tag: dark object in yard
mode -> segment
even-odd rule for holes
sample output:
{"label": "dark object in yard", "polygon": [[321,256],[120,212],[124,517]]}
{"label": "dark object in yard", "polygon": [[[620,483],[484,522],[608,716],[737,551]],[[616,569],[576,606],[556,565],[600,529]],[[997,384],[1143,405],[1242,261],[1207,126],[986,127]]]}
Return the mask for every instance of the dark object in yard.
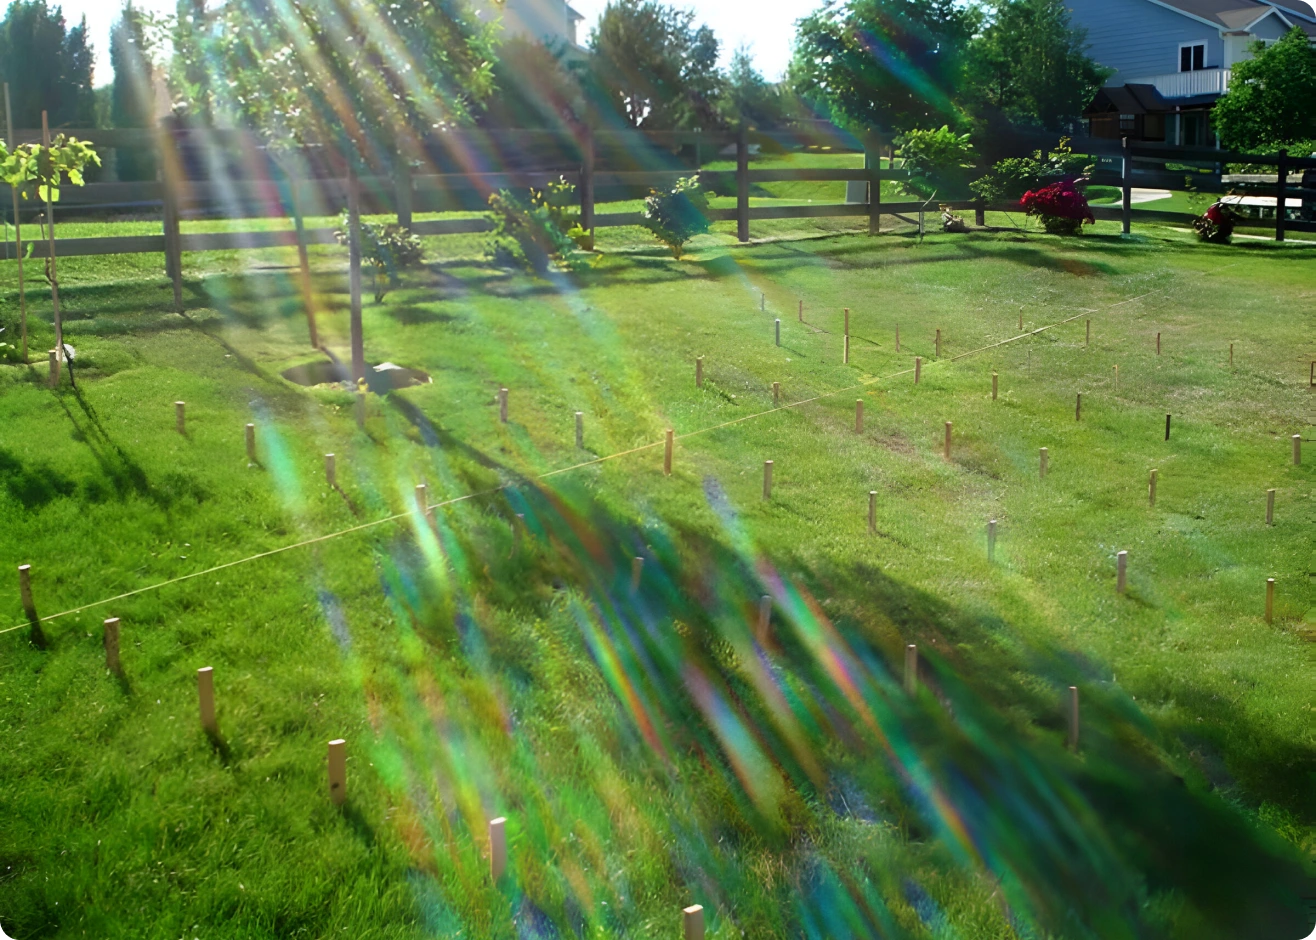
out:
{"label": "dark object in yard", "polygon": [[950,206],[945,204],[939,206],[942,213],[942,217],[943,231],[949,233],[969,233],[969,227],[963,218],[954,214]]}
{"label": "dark object in yard", "polygon": [[1229,206],[1221,202],[1216,202],[1201,216],[1193,219],[1193,226],[1200,241],[1222,244],[1230,243],[1238,215]]}
{"label": "dark object in yard", "polygon": [[[384,395],[397,389],[432,383],[430,375],[422,370],[400,367],[390,362],[366,367],[365,381],[370,392]],[[349,389],[353,388],[350,369],[340,362],[330,360],[311,362],[284,370],[281,374],[285,379],[303,386],[338,384]]]}

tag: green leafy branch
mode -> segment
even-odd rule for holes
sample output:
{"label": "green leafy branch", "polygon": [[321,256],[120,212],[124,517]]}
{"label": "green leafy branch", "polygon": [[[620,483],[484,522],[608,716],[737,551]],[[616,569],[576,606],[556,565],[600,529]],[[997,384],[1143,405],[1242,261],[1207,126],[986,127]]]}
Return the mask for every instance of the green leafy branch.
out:
{"label": "green leafy branch", "polygon": [[83,172],[89,163],[101,164],[100,157],[89,142],[59,134],[52,141],[49,147],[36,143],[20,145],[10,150],[0,143],[0,182],[16,187],[24,199],[38,198],[43,201],[59,202],[61,182],[66,179],[69,184],[79,186],[84,184]]}

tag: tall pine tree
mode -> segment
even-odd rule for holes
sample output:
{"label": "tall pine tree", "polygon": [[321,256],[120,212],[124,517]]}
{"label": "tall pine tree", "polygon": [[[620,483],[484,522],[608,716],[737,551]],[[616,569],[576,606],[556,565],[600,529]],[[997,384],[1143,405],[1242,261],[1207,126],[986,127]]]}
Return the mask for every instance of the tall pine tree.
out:
{"label": "tall pine tree", "polygon": [[95,98],[92,85],[92,51],[88,41],[85,19],[71,29],[67,28],[61,7],[50,7],[45,0],[13,0],[0,24],[0,81],[9,83],[16,127],[39,128],[42,110],[48,111],[51,127],[91,128],[95,119]]}

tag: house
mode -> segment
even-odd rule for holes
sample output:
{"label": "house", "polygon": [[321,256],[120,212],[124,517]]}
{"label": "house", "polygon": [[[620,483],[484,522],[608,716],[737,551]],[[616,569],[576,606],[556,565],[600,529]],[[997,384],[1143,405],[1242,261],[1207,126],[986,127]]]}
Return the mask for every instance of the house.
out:
{"label": "house", "polygon": [[1090,56],[1100,64],[1115,71],[1084,114],[1091,136],[1210,146],[1216,142],[1209,123],[1209,110],[1228,88],[1233,64],[1251,57],[1253,42],[1275,42],[1295,26],[1304,30],[1316,43],[1316,11],[1304,0],[1067,0],[1073,24],[1086,30]]}
{"label": "house", "polygon": [[577,27],[585,17],[573,9],[567,0],[474,0],[474,9],[483,18],[499,17],[502,21],[506,38],[521,38],[540,41],[551,47],[562,46],[568,51],[583,51]]}

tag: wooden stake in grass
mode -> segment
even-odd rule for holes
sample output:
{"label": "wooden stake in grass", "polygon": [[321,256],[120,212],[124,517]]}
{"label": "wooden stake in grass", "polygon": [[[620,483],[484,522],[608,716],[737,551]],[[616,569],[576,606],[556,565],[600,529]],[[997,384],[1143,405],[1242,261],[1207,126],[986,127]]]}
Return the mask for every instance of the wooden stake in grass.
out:
{"label": "wooden stake in grass", "polygon": [[937,327],[935,334],[935,358],[940,359],[941,357],[941,330]]}
{"label": "wooden stake in grass", "polygon": [[495,882],[499,881],[506,871],[507,863],[506,817],[498,817],[489,821],[490,861],[491,878]]}
{"label": "wooden stake in grass", "polygon": [[1149,508],[1154,508],[1156,502],[1158,475],[1158,469],[1151,469],[1149,477]]}
{"label": "wooden stake in grass", "polygon": [[916,384],[920,383],[922,358],[918,356],[915,357],[914,382]]}
{"label": "wooden stake in grass", "polygon": [[771,496],[773,469],[773,460],[767,460],[764,462],[763,485],[763,500],[770,500]]}
{"label": "wooden stake in grass", "polygon": [[1086,322],[1086,326],[1085,345],[1090,345],[1091,327],[1091,320],[1087,318]]}
{"label": "wooden stake in grass", "polygon": [[774,322],[775,326],[775,345],[780,347],[781,343],[781,322],[780,318],[776,318]]}
{"label": "wooden stake in grass", "polygon": [[952,422],[946,420],[945,425],[944,452],[944,459],[951,460]]}
{"label": "wooden stake in grass", "polygon": [[1156,353],[1158,356],[1161,355],[1161,333],[1158,331],[1156,335]]}
{"label": "wooden stake in grass", "polygon": [[1269,624],[1273,622],[1274,593],[1275,593],[1275,578],[1268,578],[1266,584],[1265,607],[1265,622]]}
{"label": "wooden stake in grass", "polygon": [[630,588],[633,595],[637,593],[641,582],[644,563],[644,557],[637,556],[632,559]]}
{"label": "wooden stake in grass", "polygon": [[769,633],[772,601],[771,596],[766,594],[760,596],[758,611],[758,618],[756,628],[756,640],[761,646],[765,643]]}
{"label": "wooden stake in grass", "polygon": [[798,303],[798,321],[803,323],[803,302],[801,298]]}
{"label": "wooden stake in grass", "polygon": [[864,404],[863,399],[856,399],[855,426],[855,431],[858,435],[863,433],[864,411]]}
{"label": "wooden stake in grass", "polygon": [[1117,553],[1117,593],[1125,593],[1127,582],[1127,561],[1128,551],[1122,550]]}
{"label": "wooden stake in grass", "polygon": [[504,424],[508,422],[509,392],[508,388],[502,387],[499,391],[498,395],[500,415],[500,422]]}
{"label": "wooden stake in grass", "polygon": [[249,461],[252,463],[256,463],[256,429],[254,423],[248,423],[245,427],[245,436],[246,450]]}
{"label": "wooden stake in grass", "polygon": [[988,525],[987,535],[988,553],[988,558],[989,562],[994,562],[994,557],[997,529],[997,519],[990,519]]}
{"label": "wooden stake in grass", "polygon": [[850,334],[850,308],[844,308],[844,334],[847,338]]}
{"label": "wooden stake in grass", "polygon": [[428,500],[427,484],[416,484],[415,491],[417,506],[423,515],[427,523],[433,528],[435,522],[433,512]]}
{"label": "wooden stake in grass", "polygon": [[60,368],[58,353],[55,349],[51,349],[48,354],[49,360],[49,385],[53,388],[59,386]]}
{"label": "wooden stake in grass", "polygon": [[705,923],[702,905],[693,905],[683,909],[683,934],[684,940],[705,940]]}
{"label": "wooden stake in grass", "polygon": [[848,334],[843,337],[843,364],[848,364],[850,360],[850,338]]}
{"label": "wooden stake in grass", "polygon": [[208,666],[199,668],[197,672],[200,722],[203,729],[206,733],[213,735],[217,733],[217,728],[213,679],[213,667]]}
{"label": "wooden stake in grass", "polygon": [[103,625],[104,633],[103,637],[106,663],[106,668],[113,673],[119,673],[121,668],[119,650],[119,633],[120,621],[118,617],[105,619]]}
{"label": "wooden stake in grass", "polygon": [[327,772],[330,798],[334,804],[341,806],[346,800],[346,766],[345,739],[335,739],[328,742]]}
{"label": "wooden stake in grass", "polygon": [[1266,511],[1266,526],[1273,526],[1275,496],[1276,490],[1273,488],[1267,490]]}
{"label": "wooden stake in grass", "polygon": [[1229,364],[1232,369],[1234,362],[1234,343],[1231,342],[1229,345]]}
{"label": "wooden stake in grass", "polygon": [[780,406],[780,383],[775,381],[772,383],[774,402],[774,406]]}
{"label": "wooden stake in grass", "polygon": [[31,567],[28,563],[18,566],[19,583],[21,603],[25,614],[30,621],[36,621],[37,617],[31,584]]}
{"label": "wooden stake in grass", "polygon": [[1115,364],[1113,368],[1114,372],[1114,383],[1116,392],[1118,393],[1119,385],[1119,366]]}
{"label": "wooden stake in grass", "polygon": [[998,374],[995,372],[992,373],[992,399],[993,401],[997,400],[998,394]]}
{"label": "wooden stake in grass", "polygon": [[703,388],[703,367],[704,357],[700,356],[696,358],[696,384],[697,388]]}
{"label": "wooden stake in grass", "polygon": [[1076,404],[1076,421],[1081,421],[1081,413],[1082,397],[1081,393],[1077,393]]}
{"label": "wooden stake in grass", "polygon": [[1021,308],[1020,310],[1018,324],[1018,332],[1023,333],[1023,313]]}
{"label": "wooden stake in grass", "polygon": [[186,431],[185,420],[185,403],[182,401],[175,401],[176,423],[176,431],[181,435],[185,435]]}
{"label": "wooden stake in grass", "polygon": [[665,475],[671,476],[672,471],[673,448],[674,442],[674,431],[670,428],[666,430],[665,439],[664,470]]}
{"label": "wooden stake in grass", "polygon": [[333,453],[324,454],[325,473],[327,485],[331,488],[337,488],[336,475],[336,455]]}
{"label": "wooden stake in grass", "polygon": [[584,431],[583,412],[577,411],[575,414],[575,439],[577,449],[584,449],[584,444],[583,437]]}
{"label": "wooden stake in grass", "polygon": [[1044,480],[1046,476],[1048,468],[1048,459],[1049,453],[1047,447],[1041,447],[1039,453],[1039,479]]}
{"label": "wooden stake in grass", "polygon": [[1069,686],[1069,713],[1068,748],[1077,753],[1079,745],[1079,698],[1077,686]]}
{"label": "wooden stake in grass", "polygon": [[1291,439],[1292,441],[1292,455],[1293,465],[1297,466],[1301,464],[1301,447],[1302,439],[1300,434],[1294,434]]}
{"label": "wooden stake in grass", "polygon": [[895,325],[895,350],[898,354],[901,350],[899,330],[899,325],[897,322]]}
{"label": "wooden stake in grass", "polygon": [[869,491],[868,514],[868,528],[869,534],[876,534],[876,523],[877,491]]}
{"label": "wooden stake in grass", "polygon": [[1167,413],[1165,423],[1165,440],[1169,442],[1171,433],[1171,414]]}
{"label": "wooden stake in grass", "polygon": [[907,694],[914,695],[917,689],[918,679],[918,654],[916,644],[911,643],[906,645],[904,668],[904,688]]}
{"label": "wooden stake in grass", "polygon": [[761,292],[761,299],[760,308],[761,312],[764,312],[766,308],[766,296],[764,292]]}

